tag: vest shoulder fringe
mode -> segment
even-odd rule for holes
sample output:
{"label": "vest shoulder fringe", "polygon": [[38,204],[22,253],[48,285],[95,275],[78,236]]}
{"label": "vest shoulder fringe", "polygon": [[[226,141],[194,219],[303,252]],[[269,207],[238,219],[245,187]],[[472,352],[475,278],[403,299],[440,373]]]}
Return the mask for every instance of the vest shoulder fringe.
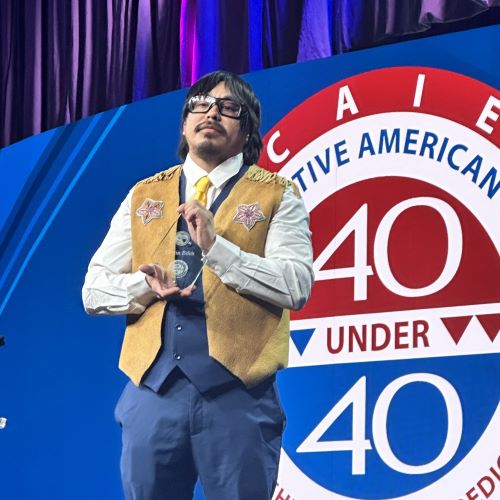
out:
{"label": "vest shoulder fringe", "polygon": [[148,183],[167,181],[171,179],[174,175],[181,167],[181,165],[176,165],[176,166],[169,168],[154,175],[138,182],[137,184],[150,184]]}
{"label": "vest shoulder fringe", "polygon": [[271,172],[267,170],[256,165],[252,165],[248,170],[245,176],[249,180],[268,184],[271,183],[280,185],[286,188],[291,187],[293,191],[296,196],[301,197],[300,192],[296,184],[292,181],[284,177],[279,175],[275,172]]}

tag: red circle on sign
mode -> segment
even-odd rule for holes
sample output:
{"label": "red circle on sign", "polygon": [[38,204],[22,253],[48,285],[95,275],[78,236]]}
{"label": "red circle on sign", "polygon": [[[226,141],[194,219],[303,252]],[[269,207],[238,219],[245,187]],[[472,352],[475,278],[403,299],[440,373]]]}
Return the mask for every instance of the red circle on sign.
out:
{"label": "red circle on sign", "polygon": [[[491,303],[499,300],[498,287],[500,276],[497,251],[491,239],[475,216],[460,202],[449,193],[426,182],[402,177],[385,177],[365,180],[340,189],[313,209],[311,213],[311,227],[315,261],[330,242],[362,206],[366,204],[367,216],[367,264],[373,268],[373,274],[367,277],[367,300],[354,300],[354,278],[344,278],[325,280],[316,280],[310,300],[302,310],[294,313],[293,319],[297,319],[377,312]],[[374,257],[375,236],[383,219],[390,210],[402,201],[427,197],[443,201],[456,213],[460,222],[462,243],[462,253],[458,270],[449,284],[439,291],[422,297],[404,297],[390,291],[380,279]],[[420,288],[435,281],[443,269],[448,251],[449,242],[445,224],[441,215],[434,209],[419,205],[406,210],[399,215],[392,226],[388,243],[388,259],[395,278],[403,285],[410,288]],[[352,233],[324,265],[322,269],[349,267],[354,265],[355,238],[363,238],[362,234]]]}

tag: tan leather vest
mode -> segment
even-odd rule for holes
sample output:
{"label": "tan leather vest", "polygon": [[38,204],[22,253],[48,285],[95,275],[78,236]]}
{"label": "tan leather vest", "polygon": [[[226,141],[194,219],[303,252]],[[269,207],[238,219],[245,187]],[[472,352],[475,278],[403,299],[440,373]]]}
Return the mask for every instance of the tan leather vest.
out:
{"label": "tan leather vest", "polygon": [[[209,354],[250,387],[287,365],[289,338],[289,312],[252,297],[238,294],[235,290],[225,285],[209,267],[205,266],[202,277],[204,290]],[[134,189],[131,208],[132,228],[132,270],[136,271],[141,263],[157,262],[167,269],[174,258],[177,215],[176,209],[179,204],[179,181],[181,168],[177,166],[137,183]],[[235,185],[216,213],[214,220],[217,234],[236,244],[244,251],[263,256],[269,225],[280,204],[284,189],[291,184],[288,180],[254,165],[247,172]],[[120,358],[120,367],[137,386],[156,357],[162,342],[162,325],[166,301],[155,301],[139,316],[129,316]],[[257,222],[251,230],[233,220],[240,205],[256,203],[265,215],[265,220]],[[146,198],[164,202],[162,217],[144,224],[136,212]]]}

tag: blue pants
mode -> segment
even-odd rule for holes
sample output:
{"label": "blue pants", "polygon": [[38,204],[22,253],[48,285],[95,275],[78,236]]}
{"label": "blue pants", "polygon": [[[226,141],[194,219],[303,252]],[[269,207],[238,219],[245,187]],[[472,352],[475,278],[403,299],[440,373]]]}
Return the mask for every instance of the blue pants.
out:
{"label": "blue pants", "polygon": [[192,500],[195,481],[199,475],[207,500],[268,500],[272,497],[276,483],[282,434],[285,419],[277,395],[274,382],[268,381],[250,390],[240,384],[217,394],[203,395],[179,372],[167,382],[167,386],[159,394],[145,387],[137,387],[130,382],[125,388],[115,410],[115,418],[121,426],[123,443],[121,461],[122,482],[127,500]]}

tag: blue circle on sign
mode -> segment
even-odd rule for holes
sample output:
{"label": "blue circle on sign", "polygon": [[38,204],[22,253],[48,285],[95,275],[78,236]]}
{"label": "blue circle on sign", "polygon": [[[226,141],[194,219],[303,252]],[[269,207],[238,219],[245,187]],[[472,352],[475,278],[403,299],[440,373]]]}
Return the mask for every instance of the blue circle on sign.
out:
{"label": "blue circle on sign", "polygon": [[[278,380],[281,397],[289,420],[283,442],[283,448],[298,468],[312,480],[330,491],[353,498],[381,500],[406,495],[419,490],[437,481],[456,466],[470,451],[484,432],[498,404],[498,391],[483,391],[491,386],[491,374],[497,373],[500,354],[486,354],[425,359],[317,366],[313,367],[291,368],[280,374]],[[458,448],[450,460],[440,468],[428,473],[406,474],[393,469],[380,457],[374,443],[372,424],[375,405],[383,390],[395,380],[406,375],[419,373],[438,375],[454,387],[459,395],[463,417],[463,428]],[[387,414],[387,437],[392,451],[399,461],[412,466],[420,466],[431,462],[442,452],[448,429],[448,413],[445,401],[438,388],[429,383],[413,382],[400,388],[392,399]],[[364,450],[365,470],[363,474],[353,474],[353,451],[324,451],[298,452],[298,448],[338,402],[362,377],[366,377],[366,413],[364,438],[370,441],[371,449]],[[352,441],[353,404],[349,404],[319,438],[319,442]],[[457,416],[450,415],[451,421]]]}

